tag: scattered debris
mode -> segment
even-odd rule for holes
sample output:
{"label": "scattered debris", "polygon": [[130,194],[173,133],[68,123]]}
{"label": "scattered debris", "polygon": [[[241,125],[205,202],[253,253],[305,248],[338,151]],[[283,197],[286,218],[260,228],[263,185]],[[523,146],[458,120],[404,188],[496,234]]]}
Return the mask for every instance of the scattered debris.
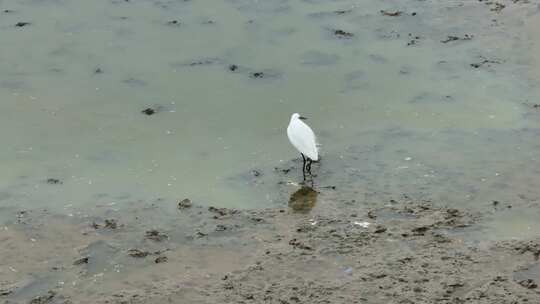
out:
{"label": "scattered debris", "polygon": [[226,226],[221,224],[217,224],[219,225],[216,225],[215,231],[219,232],[221,231],[225,231],[229,228]]}
{"label": "scattered debris", "polygon": [[389,16],[394,17],[401,16],[403,12],[401,11],[396,11],[392,12],[384,10],[381,10],[380,13],[385,16]]}
{"label": "scattered debris", "polygon": [[493,7],[489,10],[499,13],[507,6],[498,2],[495,2]]}
{"label": "scattered debris", "polygon": [[211,65],[216,63],[220,61],[216,58],[205,58],[199,60],[193,61],[187,64],[187,65],[192,67],[196,66]]}
{"label": "scattered debris", "polygon": [[48,178],[46,181],[46,183],[51,184],[62,184],[64,183],[60,180],[55,178]]}
{"label": "scattered debris", "polygon": [[357,225],[363,228],[367,228],[372,224],[366,221],[360,222],[356,221],[352,223],[355,225]]}
{"label": "scattered debris", "polygon": [[50,303],[56,295],[56,292],[49,290],[47,294],[35,297],[28,303],[33,304],[43,304]]}
{"label": "scattered debris", "polygon": [[322,189],[327,189],[336,190],[337,187],[332,185],[328,186],[319,187]]}
{"label": "scattered debris", "polygon": [[221,208],[217,208],[212,206],[208,208],[208,212],[209,211],[216,214],[214,217],[216,219],[229,215],[237,214],[239,211],[235,209]]}
{"label": "scattered debris", "polygon": [[132,257],[139,258],[143,258],[149,255],[150,253],[148,251],[144,251],[137,249],[129,249],[128,251],[128,255]]}
{"label": "scattered debris", "polygon": [[502,62],[495,60],[491,60],[485,59],[480,62],[477,63],[473,63],[469,65],[474,68],[479,68],[485,65],[489,66],[488,67],[492,65],[490,64],[499,64]]}
{"label": "scattered debris", "polygon": [[295,238],[289,241],[289,245],[293,246],[295,248],[305,250],[313,250],[313,248],[311,246],[307,245],[300,241]]}
{"label": "scattered debris", "polygon": [[250,77],[253,78],[262,78],[264,77],[264,73],[262,72],[254,72],[250,74]]}
{"label": "scattered debris", "polygon": [[113,219],[106,219],[104,222],[104,227],[113,230],[118,228],[118,225],[117,220]]}
{"label": "scattered debris", "polygon": [[470,35],[466,34],[462,37],[448,35],[446,39],[441,41],[441,43],[446,43],[454,41],[458,41],[459,40],[464,41],[471,40],[473,37],[473,35]]}
{"label": "scattered debris", "polygon": [[420,36],[414,36],[413,34],[409,33],[408,35],[411,40],[407,43],[407,46],[410,46],[418,44],[418,43],[421,38]]}
{"label": "scattered debris", "polygon": [[147,85],[147,82],[143,80],[131,77],[131,78],[124,79],[122,82],[133,87],[142,87]]}
{"label": "scattered debris", "polygon": [[145,236],[146,239],[149,239],[154,241],[159,242],[166,240],[169,238],[165,233],[160,232],[157,230],[148,230],[150,231],[146,231]]}
{"label": "scattered debris", "polygon": [[352,12],[352,9],[347,9],[349,10],[337,10],[333,12],[333,13],[337,15],[341,15],[346,14]]}

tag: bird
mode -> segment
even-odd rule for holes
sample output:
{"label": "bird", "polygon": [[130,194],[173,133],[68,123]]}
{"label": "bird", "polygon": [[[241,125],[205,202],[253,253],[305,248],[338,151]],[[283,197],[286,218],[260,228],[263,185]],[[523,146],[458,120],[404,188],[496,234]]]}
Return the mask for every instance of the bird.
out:
{"label": "bird", "polygon": [[306,179],[306,171],[311,175],[311,163],[319,159],[316,137],[312,129],[307,124],[302,121],[308,119],[306,118],[295,112],[291,117],[287,130],[287,135],[290,142],[301,154],[303,159],[303,174],[304,182]]}

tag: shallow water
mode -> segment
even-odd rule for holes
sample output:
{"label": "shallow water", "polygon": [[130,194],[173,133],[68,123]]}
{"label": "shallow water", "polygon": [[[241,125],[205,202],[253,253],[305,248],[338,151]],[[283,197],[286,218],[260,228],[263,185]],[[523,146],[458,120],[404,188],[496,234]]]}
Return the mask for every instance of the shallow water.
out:
{"label": "shallow water", "polygon": [[[317,186],[336,186],[335,199],[382,202],[403,196],[489,210],[493,201],[526,207],[538,206],[538,138],[540,123],[540,108],[534,107],[539,90],[539,36],[534,32],[540,16],[534,3],[511,2],[499,13],[492,6],[474,1],[297,1],[96,1],[5,1],[0,1],[0,30],[3,36],[0,57],[0,166],[0,203],[4,211],[41,208],[68,215],[102,206],[121,209],[143,201],[161,201],[169,203],[188,197],[198,204],[240,208],[284,207],[295,187],[278,185],[301,181],[297,154],[289,144],[284,132],[291,112],[300,112],[308,117],[322,145],[322,163],[315,167]],[[400,17],[384,16],[380,11],[404,11]],[[290,173],[282,176],[273,169],[293,167]],[[442,43],[449,36],[473,38]],[[157,112],[149,116],[140,112],[151,106]],[[12,212],[2,212],[2,220],[11,220]],[[336,30],[352,33],[352,37],[336,35]],[[31,23],[17,28],[17,22]]]}

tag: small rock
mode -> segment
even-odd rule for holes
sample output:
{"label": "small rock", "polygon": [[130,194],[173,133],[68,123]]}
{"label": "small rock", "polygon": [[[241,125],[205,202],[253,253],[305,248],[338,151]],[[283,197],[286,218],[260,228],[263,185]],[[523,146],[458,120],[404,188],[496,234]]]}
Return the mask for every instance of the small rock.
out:
{"label": "small rock", "polygon": [[192,203],[190,199],[188,198],[187,198],[180,201],[177,206],[179,210],[190,208],[192,207]]}
{"label": "small rock", "polygon": [[382,233],[387,231],[387,228],[383,226],[380,226],[380,225],[376,227],[374,233]]}
{"label": "small rock", "polygon": [[49,290],[47,294],[35,297],[28,303],[33,304],[43,304],[50,303],[56,295],[56,292]]}
{"label": "small rock", "polygon": [[234,64],[230,64],[232,65],[229,65],[228,69],[231,71],[236,71],[238,68],[238,66]]}
{"label": "small rock", "polygon": [[149,255],[150,253],[146,251],[144,251],[137,249],[129,249],[128,251],[128,255],[132,257],[139,258],[143,258]]}
{"label": "small rock", "polygon": [[85,257],[78,259],[74,261],[73,265],[75,265],[88,264],[89,260],[89,257]]}
{"label": "small rock", "polygon": [[535,284],[535,281],[531,279],[524,279],[526,280],[519,281],[518,284],[528,289],[536,289],[538,286],[536,282]]}
{"label": "small rock", "polygon": [[413,235],[418,235],[422,236],[426,233],[425,232],[429,230],[429,227],[425,226],[422,226],[414,228],[413,227],[412,232],[415,234]]}
{"label": "small rock", "polygon": [[113,229],[113,230],[118,228],[118,224],[116,220],[114,219],[106,219],[105,222],[104,227],[109,229]]}
{"label": "small rock", "polygon": [[170,20],[172,21],[168,21],[167,24],[170,25],[180,25],[180,21],[176,20]]}
{"label": "small rock", "polygon": [[163,263],[167,262],[168,260],[169,259],[165,256],[159,256],[161,257],[157,257],[154,261],[156,264]]}

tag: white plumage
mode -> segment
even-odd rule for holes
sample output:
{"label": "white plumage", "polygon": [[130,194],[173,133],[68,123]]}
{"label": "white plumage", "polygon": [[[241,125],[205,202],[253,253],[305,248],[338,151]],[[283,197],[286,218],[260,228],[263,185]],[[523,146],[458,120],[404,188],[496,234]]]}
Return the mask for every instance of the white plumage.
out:
{"label": "white plumage", "polygon": [[300,119],[304,119],[298,113],[294,113],[291,117],[290,122],[287,129],[287,133],[289,140],[294,147],[301,153],[306,156],[310,159],[314,161],[318,161],[318,152],[315,135],[311,128]]}

